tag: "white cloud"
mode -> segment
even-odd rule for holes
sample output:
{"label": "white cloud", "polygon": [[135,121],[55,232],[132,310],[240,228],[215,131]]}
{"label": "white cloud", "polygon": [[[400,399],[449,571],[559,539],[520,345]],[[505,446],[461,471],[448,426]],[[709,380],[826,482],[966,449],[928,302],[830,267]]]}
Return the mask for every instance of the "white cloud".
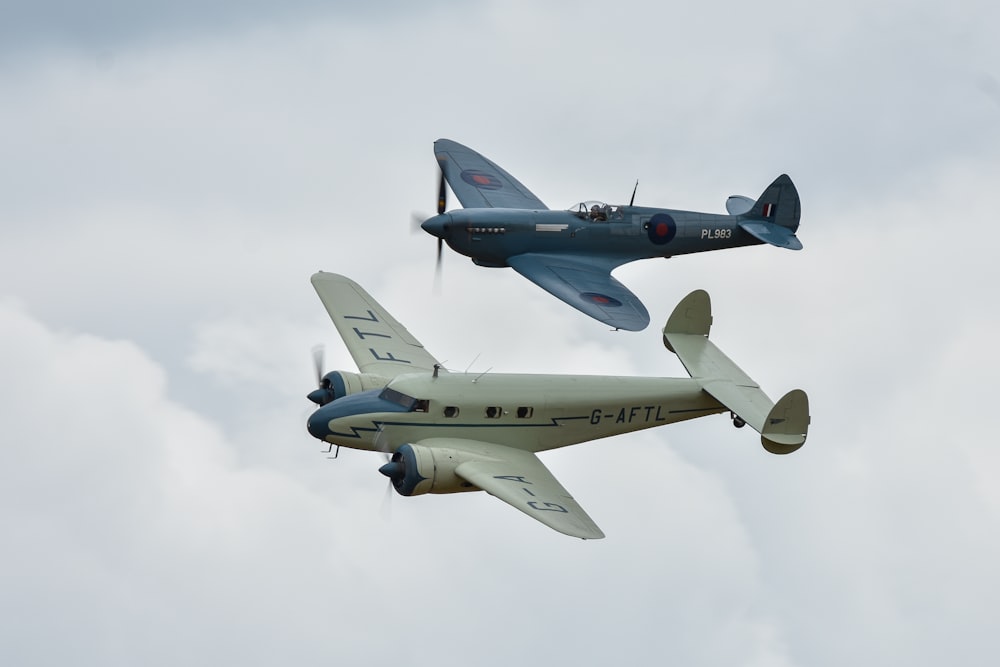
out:
{"label": "white cloud", "polygon": [[[345,452],[343,461],[324,468],[325,487],[288,469],[241,464],[243,440],[231,441],[210,420],[167,399],[165,372],[131,343],[51,331],[9,303],[0,312],[6,345],[3,356],[8,464],[3,468],[3,511],[11,547],[3,555],[5,657],[20,662],[60,660],[71,654],[85,662],[119,664],[141,659],[157,665],[192,655],[262,664],[291,653],[307,660],[349,655],[370,664],[388,664],[391,654],[371,656],[371,645],[387,633],[403,643],[419,643],[426,631],[410,617],[415,604],[459,632],[457,647],[468,652],[484,640],[492,623],[508,623],[521,637],[481,661],[498,665],[533,645],[541,621],[565,631],[597,622],[587,605],[601,601],[596,617],[602,624],[623,616],[633,620],[611,631],[611,640],[635,642],[630,654],[641,657],[646,646],[638,641],[656,621],[641,611],[680,590],[685,597],[707,593],[694,582],[703,575],[722,582],[702,603],[686,604],[678,622],[693,629],[711,624],[734,591],[752,607],[762,591],[754,584],[753,558],[732,560],[734,549],[748,554],[745,534],[720,486],[677,460],[663,447],[655,457],[661,486],[592,477],[577,457],[549,456],[554,467],[577,460],[565,473],[603,514],[619,515],[617,546],[591,548],[529,523],[489,497],[396,499],[389,524],[376,517],[382,486],[373,458]],[[718,660],[747,653],[771,655],[775,620],[747,610],[729,619]],[[651,582],[638,564],[678,538],[684,542],[670,549],[674,566]],[[697,514],[668,513],[651,532],[644,508],[670,506],[672,497],[683,503],[696,498]],[[247,413],[247,433],[273,433],[270,414]],[[607,450],[591,450],[607,469],[631,470]],[[285,457],[300,457],[320,469],[323,457],[284,447]],[[696,656],[702,650],[693,641],[682,648]],[[619,563],[613,572],[604,571],[609,558]],[[561,608],[577,599],[575,610]]]}

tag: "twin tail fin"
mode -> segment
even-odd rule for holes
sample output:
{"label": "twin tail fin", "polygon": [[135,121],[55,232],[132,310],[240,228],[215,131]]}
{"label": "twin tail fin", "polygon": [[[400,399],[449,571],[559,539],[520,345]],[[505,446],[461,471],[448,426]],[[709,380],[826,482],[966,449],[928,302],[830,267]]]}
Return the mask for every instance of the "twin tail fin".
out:
{"label": "twin tail fin", "polygon": [[663,330],[663,344],[678,356],[691,377],[700,383],[702,389],[731,411],[736,419],[748,424],[760,434],[762,446],[773,454],[786,454],[796,451],[805,443],[810,420],[808,398],[805,392],[797,389],[789,392],[775,403],[763,392],[759,385],[710,341],[708,337],[712,322],[711,304],[708,292],[696,290],[683,299],[675,308]]}

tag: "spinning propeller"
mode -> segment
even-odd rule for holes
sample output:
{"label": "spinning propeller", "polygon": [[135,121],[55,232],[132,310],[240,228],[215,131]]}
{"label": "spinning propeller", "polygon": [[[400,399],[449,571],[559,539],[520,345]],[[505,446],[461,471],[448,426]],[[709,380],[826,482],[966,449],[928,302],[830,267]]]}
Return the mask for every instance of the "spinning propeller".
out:
{"label": "spinning propeller", "polygon": [[318,388],[307,395],[307,399],[320,406],[322,406],[334,400],[335,396],[330,383],[329,379],[325,378],[323,370],[324,366],[324,347],[318,344],[312,351],[317,384]]}
{"label": "spinning propeller", "polygon": [[[437,248],[435,268],[435,289],[439,289],[440,286],[444,236],[441,226],[441,221],[437,220],[433,217],[427,218],[421,218],[414,214],[414,227],[420,227],[429,233],[437,237]],[[443,170],[440,174],[437,205],[437,215],[439,216],[447,211],[447,184]]]}
{"label": "spinning propeller", "polygon": [[[437,212],[439,216],[447,210],[447,186],[444,171],[441,169],[437,206]],[[435,285],[438,290],[440,286],[443,246],[443,238],[439,236],[437,239],[437,251],[435,269]]]}
{"label": "spinning propeller", "polygon": [[[385,460],[385,464],[379,468],[379,472],[389,478],[386,489],[380,508],[380,514],[383,520],[387,521],[391,520],[391,499],[394,487],[393,480],[394,476],[401,476],[402,472],[397,472],[393,466],[400,465],[392,463],[391,445],[388,441],[387,435],[384,428],[384,424],[379,423],[377,431],[373,441],[375,450],[380,452]],[[387,468],[391,471],[387,473]]]}

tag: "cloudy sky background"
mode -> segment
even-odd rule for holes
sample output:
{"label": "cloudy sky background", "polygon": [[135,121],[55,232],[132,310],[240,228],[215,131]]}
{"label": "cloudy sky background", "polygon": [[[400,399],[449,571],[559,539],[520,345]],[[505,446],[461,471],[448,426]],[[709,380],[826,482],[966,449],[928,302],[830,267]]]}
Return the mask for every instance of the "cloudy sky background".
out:
{"label": "cloudy sky background", "polygon": [[[993,410],[1000,367],[996,195],[1000,175],[1000,10],[993,2],[683,3],[654,8],[642,2],[311,2],[65,3],[0,3],[0,398],[5,458],[0,470],[0,661],[4,664],[470,664],[639,662],[694,665],[993,664],[999,652],[995,601],[1000,595],[1000,453]],[[717,417],[547,453],[543,459],[609,536],[585,543],[547,530],[485,494],[385,500],[376,456],[347,450],[331,462],[305,431],[312,345],[325,343],[328,368],[355,369],[307,280],[318,269],[341,272],[360,282],[452,369],[684,376],[657,332],[676,301],[697,287],[714,296],[713,340],[776,397],[797,386],[810,392],[813,421],[808,445],[791,457],[768,456],[754,434]],[[453,253],[445,256],[443,294],[433,296],[434,239],[410,231],[410,213],[433,211],[437,176],[431,143],[440,136],[459,140],[499,162],[554,209],[586,198],[625,202],[639,178],[638,203],[721,212],[728,194],[756,196],[780,172],[793,176],[803,201],[800,254],[760,247],[628,265],[615,272],[647,305],[655,323],[644,333],[610,332],[506,270],[480,269]]]}

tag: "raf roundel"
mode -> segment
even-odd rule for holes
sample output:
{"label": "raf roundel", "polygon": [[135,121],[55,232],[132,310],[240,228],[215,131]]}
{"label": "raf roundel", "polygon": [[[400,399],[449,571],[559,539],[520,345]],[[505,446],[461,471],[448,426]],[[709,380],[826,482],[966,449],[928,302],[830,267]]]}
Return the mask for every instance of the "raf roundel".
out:
{"label": "raf roundel", "polygon": [[651,242],[658,245],[663,245],[670,242],[675,237],[677,230],[677,226],[672,216],[665,213],[657,213],[651,217],[646,225],[647,233]]}
{"label": "raf roundel", "polygon": [[588,300],[600,306],[609,307],[622,307],[622,302],[612,297],[602,294],[594,292],[584,292],[579,295],[584,299]]}
{"label": "raf roundel", "polygon": [[502,189],[503,185],[494,175],[484,171],[473,169],[461,171],[460,176],[462,180],[469,184],[481,189],[492,190],[497,190]]}

